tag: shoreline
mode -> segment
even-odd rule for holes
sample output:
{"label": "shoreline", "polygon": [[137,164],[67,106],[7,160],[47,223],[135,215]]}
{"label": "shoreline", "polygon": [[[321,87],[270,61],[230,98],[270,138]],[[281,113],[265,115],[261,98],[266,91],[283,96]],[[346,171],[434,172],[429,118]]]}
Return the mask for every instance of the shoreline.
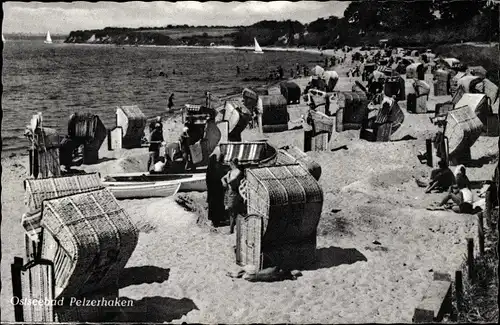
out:
{"label": "shoreline", "polygon": [[[139,44],[135,45],[125,44],[113,44],[91,43],[63,43],[59,43],[61,44],[91,46],[96,46],[94,45],[103,46],[130,47],[143,47],[152,48],[156,47],[163,48],[182,48],[205,49],[215,49],[238,50],[247,50],[249,51],[255,48],[252,46],[243,46],[239,47],[230,45],[202,46],[192,45],[157,45]],[[261,47],[263,51],[276,52],[302,52],[312,54],[324,55],[333,56],[336,51],[332,49],[320,50],[313,48],[301,48],[271,47]]]}

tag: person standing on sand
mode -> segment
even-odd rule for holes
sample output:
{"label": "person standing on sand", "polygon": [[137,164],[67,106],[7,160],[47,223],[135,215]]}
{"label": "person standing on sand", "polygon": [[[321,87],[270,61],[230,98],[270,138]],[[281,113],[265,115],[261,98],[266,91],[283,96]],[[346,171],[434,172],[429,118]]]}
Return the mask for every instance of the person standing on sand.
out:
{"label": "person standing on sand", "polygon": [[225,175],[223,163],[224,159],[224,155],[220,152],[217,154],[212,154],[209,159],[206,175],[207,192],[208,214],[208,218],[212,223],[214,227],[221,227],[224,223],[225,208],[224,203],[224,188],[222,184],[222,179]]}
{"label": "person standing on sand", "polygon": [[168,103],[168,109],[169,111],[172,110],[172,109],[174,105],[173,101],[174,97],[174,93],[173,93],[169,96]]}
{"label": "person standing on sand", "polygon": [[192,167],[192,163],[190,155],[190,149],[189,147],[191,143],[190,142],[189,127],[185,126],[179,140],[182,154],[183,158],[183,160],[185,163],[185,169],[186,171],[190,169]]}
{"label": "person standing on sand", "polygon": [[224,200],[225,209],[229,217],[230,221],[230,234],[234,233],[234,229],[236,224],[236,219],[238,215],[241,211],[244,204],[241,196],[239,192],[239,187],[242,180],[244,176],[242,170],[240,169],[239,162],[237,158],[233,158],[230,163],[231,170],[221,179],[222,185],[225,189],[225,193]]}
{"label": "person standing on sand", "polygon": [[149,157],[147,165],[147,171],[150,171],[150,168],[152,164],[154,165],[159,160],[160,154],[160,146],[163,141],[164,141],[160,123],[156,123],[153,131],[151,134],[150,142],[149,147]]}

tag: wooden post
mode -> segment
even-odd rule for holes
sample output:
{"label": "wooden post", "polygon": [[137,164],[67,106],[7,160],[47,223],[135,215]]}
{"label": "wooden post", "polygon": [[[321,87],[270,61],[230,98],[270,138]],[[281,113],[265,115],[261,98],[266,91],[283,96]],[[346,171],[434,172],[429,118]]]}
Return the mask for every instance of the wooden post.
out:
{"label": "wooden post", "polygon": [[468,238],[467,241],[467,253],[468,277],[469,279],[473,284],[474,280],[474,247],[473,238]]}
{"label": "wooden post", "polygon": [[[14,257],[14,262],[11,266],[12,287],[13,293],[13,297],[17,297],[19,300],[23,299],[22,294],[21,271],[23,266],[23,259],[18,257]],[[23,305],[19,304],[14,304],[14,314],[16,322],[23,322],[24,320],[23,309]]]}
{"label": "wooden post", "polygon": [[426,139],[426,147],[427,159],[426,163],[429,167],[433,167],[433,150],[432,139]]}
{"label": "wooden post", "polygon": [[491,229],[492,224],[491,219],[492,205],[491,190],[491,186],[496,186],[496,184],[492,184],[488,189],[485,194],[485,209],[483,213],[486,219],[486,222],[489,228]]}
{"label": "wooden post", "polygon": [[485,239],[484,234],[484,227],[483,214],[484,213],[480,212],[477,214],[478,218],[478,228],[479,250],[481,255],[484,255],[484,243]]}
{"label": "wooden post", "polygon": [[455,276],[455,295],[457,303],[457,310],[460,311],[461,311],[462,306],[463,288],[462,271],[456,271]]}

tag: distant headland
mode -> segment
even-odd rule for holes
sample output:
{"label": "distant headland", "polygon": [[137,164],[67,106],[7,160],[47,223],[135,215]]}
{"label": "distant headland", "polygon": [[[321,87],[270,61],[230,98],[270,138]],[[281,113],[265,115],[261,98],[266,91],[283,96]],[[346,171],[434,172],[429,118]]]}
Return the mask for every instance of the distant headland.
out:
{"label": "distant headland", "polygon": [[307,24],[294,20],[279,21],[269,20],[261,21],[249,26],[191,26],[185,25],[175,26],[130,28],[108,27],[101,29],[72,31],[66,39],[67,43],[109,44],[126,45],[184,45],[191,46],[230,45],[238,47],[252,45],[255,36],[261,46],[295,46],[313,48],[333,48],[344,45],[354,46],[375,45],[382,39],[387,39],[390,46],[422,46],[429,47],[462,42],[484,42],[499,41],[499,15],[498,4],[484,1],[470,2],[443,0],[438,2],[428,1],[413,1],[401,6],[399,2],[390,1],[384,2],[354,1],[349,4],[342,17],[331,16],[327,18],[319,18]]}

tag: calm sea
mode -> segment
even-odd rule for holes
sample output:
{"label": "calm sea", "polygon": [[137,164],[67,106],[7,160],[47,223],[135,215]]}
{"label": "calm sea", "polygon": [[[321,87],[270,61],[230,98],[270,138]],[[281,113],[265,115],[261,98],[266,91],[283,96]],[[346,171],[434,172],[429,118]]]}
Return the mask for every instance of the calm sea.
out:
{"label": "calm sea", "polygon": [[[68,118],[72,113],[89,111],[98,115],[108,128],[114,127],[116,107],[123,105],[138,105],[148,118],[165,113],[169,94],[175,93],[174,105],[179,108],[186,103],[204,104],[204,92],[209,91],[220,96],[238,93],[245,87],[253,87],[265,85],[259,78],[265,78],[271,70],[280,65],[284,68],[286,77],[290,76],[290,70],[298,63],[311,67],[323,60],[319,55],[294,52],[267,52],[263,54],[255,54],[251,51],[228,49],[200,48],[130,47],[102,45],[46,44],[41,41],[9,41],[4,44],[2,80],[3,84],[2,105],[3,113],[2,130],[3,150],[16,151],[26,148],[27,142],[23,136],[25,128],[33,114],[43,112],[45,127],[55,128],[62,134],[66,134]],[[236,65],[242,69],[240,75],[236,76]],[[168,77],[157,76],[162,69]]]}

